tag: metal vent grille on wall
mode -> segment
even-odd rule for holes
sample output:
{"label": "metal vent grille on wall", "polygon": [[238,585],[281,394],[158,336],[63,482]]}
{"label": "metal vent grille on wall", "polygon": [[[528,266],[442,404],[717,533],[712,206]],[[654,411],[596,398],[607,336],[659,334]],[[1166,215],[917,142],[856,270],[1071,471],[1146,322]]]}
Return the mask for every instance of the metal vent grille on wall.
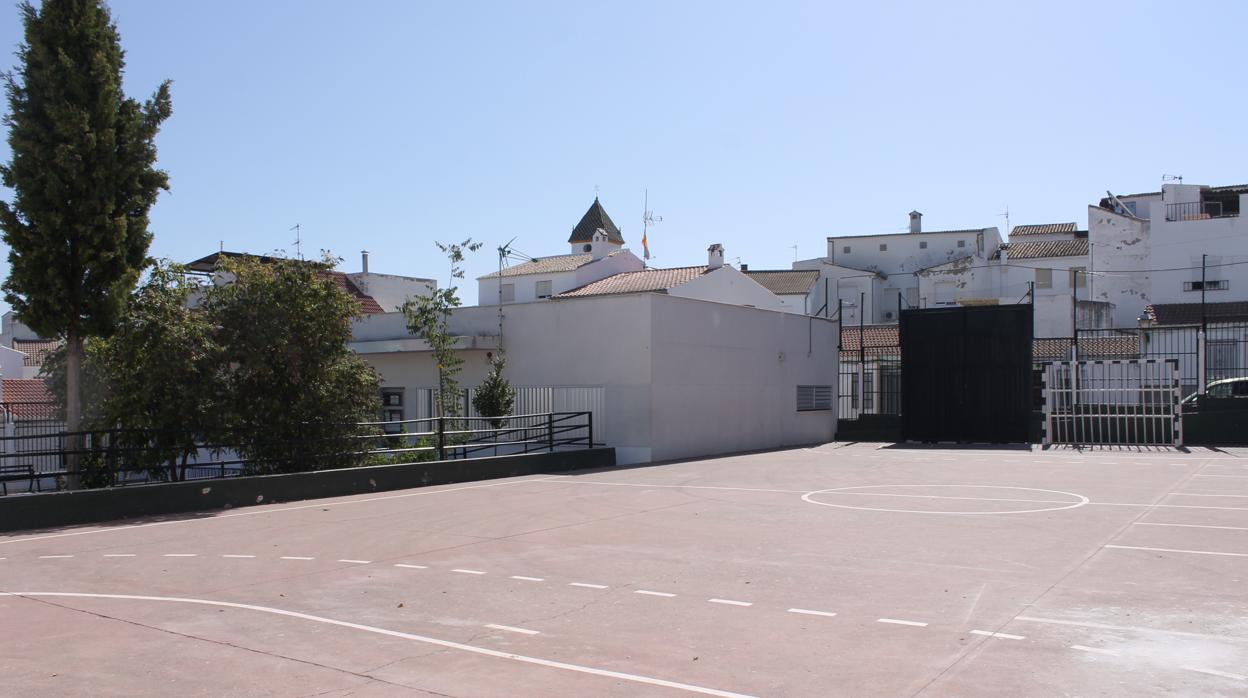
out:
{"label": "metal vent grille on wall", "polygon": [[820,385],[816,386],[800,385],[797,388],[797,411],[807,411],[832,410],[833,391],[831,385]]}

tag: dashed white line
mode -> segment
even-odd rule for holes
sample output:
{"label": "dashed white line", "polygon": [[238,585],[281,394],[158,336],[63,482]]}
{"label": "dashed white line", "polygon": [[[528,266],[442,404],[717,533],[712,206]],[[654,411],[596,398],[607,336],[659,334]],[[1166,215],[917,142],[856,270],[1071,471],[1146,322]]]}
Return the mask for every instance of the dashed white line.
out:
{"label": "dashed white line", "polygon": [[307,561],[314,560],[314,557],[298,556],[283,556],[279,559],[288,560],[292,560]]}
{"label": "dashed white line", "polygon": [[39,559],[54,559],[71,558],[75,556],[71,554],[62,554],[60,555],[43,555],[39,556]]}
{"label": "dashed white line", "polygon": [[348,559],[340,559],[336,561],[341,563],[358,564],[371,564],[371,561],[366,560]]}
{"label": "dashed white line", "polygon": [[114,553],[112,554],[103,554],[103,557],[110,558],[133,557],[137,554],[120,554]]}
{"label": "dashed white line", "polygon": [[606,589],[609,587],[606,585],[595,584],[589,583],[573,582],[568,584],[570,586],[585,588],[596,589]]}
{"label": "dashed white line", "polygon": [[675,597],[677,594],[671,593],[647,590],[643,590],[639,589],[634,591],[634,593],[644,595],[663,597],[668,598]]}
{"label": "dashed white line", "polygon": [[876,621],[881,623],[920,627],[927,627],[928,623],[924,622],[885,618],[880,618]]}
{"label": "dashed white line", "polygon": [[256,557],[255,555],[245,554],[223,554],[220,556],[224,558],[243,559],[252,559]]}
{"label": "dashed white line", "polygon": [[496,624],[486,624],[485,627],[528,635],[535,635],[540,634],[540,631]]}
{"label": "dashed white line", "polygon": [[1248,530],[1248,527],[1225,526],[1170,523],[1140,522],[1134,522],[1134,525],[1161,526],[1168,527],[1178,527],[1197,528],[1210,529],[1233,530]]}
{"label": "dashed white line", "polygon": [[483,575],[487,573],[479,570],[456,568],[451,570],[452,572],[464,574],[479,575]]}
{"label": "dashed white line", "polygon": [[423,565],[410,564],[404,563],[395,563],[394,566],[396,567],[410,569],[428,569],[428,567]]}
{"label": "dashed white line", "polygon": [[513,575],[509,578],[524,581],[541,582],[545,581],[544,578],[533,577],[527,576],[517,575]]}
{"label": "dashed white line", "polygon": [[790,613],[809,615],[829,617],[833,617],[837,615],[836,613],[815,610],[796,608],[790,608],[786,611]]}
{"label": "dashed white line", "polygon": [[1081,651],[1112,656],[1121,656],[1120,652],[1099,648],[1097,648],[1076,644],[1069,646],[1073,649]]}
{"label": "dashed white line", "polygon": [[198,555],[194,553],[169,553],[162,556],[167,557],[195,557]]}
{"label": "dashed white line", "polygon": [[706,601],[713,603],[728,605],[748,607],[753,605],[753,602],[748,602],[717,598],[711,598]]}
{"label": "dashed white line", "polygon": [[980,630],[971,630],[970,633],[977,635],[998,638],[1016,640],[1022,640],[1026,638],[1023,636],[997,632]]}
{"label": "dashed white line", "polygon": [[1248,676],[1227,672],[1191,665],[1182,665],[1182,669],[1235,680],[1248,680]]}
{"label": "dashed white line", "polygon": [[1105,545],[1104,548],[1111,549],[1136,550],[1145,551],[1162,552],[1186,554],[1195,554],[1219,556],[1242,557],[1248,557],[1248,553],[1242,553],[1177,549],[1134,546],[1110,545]]}

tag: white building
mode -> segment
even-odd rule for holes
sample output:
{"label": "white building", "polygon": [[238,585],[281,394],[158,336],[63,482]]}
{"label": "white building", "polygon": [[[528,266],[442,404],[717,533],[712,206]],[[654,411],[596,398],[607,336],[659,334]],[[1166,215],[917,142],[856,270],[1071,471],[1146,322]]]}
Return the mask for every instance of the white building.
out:
{"label": "white building", "polygon": [[[1091,298],[1114,304],[1113,319],[1116,326],[1134,326],[1145,314],[1146,305],[1201,302],[1202,287],[1206,303],[1248,301],[1248,282],[1244,282],[1248,259],[1248,224],[1240,214],[1248,205],[1248,185],[1215,187],[1166,183],[1159,192],[1107,197],[1087,210],[1093,288]],[[1202,285],[1202,257],[1206,268]]]}
{"label": "white building", "polygon": [[915,211],[910,214],[909,232],[872,235],[828,237],[826,257],[795,262],[793,268],[821,272],[811,297],[811,305],[816,312],[826,304],[829,315],[834,315],[839,299],[845,323],[857,323],[860,319],[867,324],[897,323],[899,307],[917,308],[936,303],[936,298],[925,298],[920,291],[919,272],[957,260],[967,260],[965,264],[981,264],[1001,246],[1000,233],[996,227],[940,231],[922,231],[921,214]]}
{"label": "white building", "polygon": [[740,271],[778,297],[781,302],[781,309],[787,312],[805,315],[827,316],[827,310],[813,304],[817,284],[821,278],[818,270],[749,270],[746,264],[741,264]]}
{"label": "white building", "polygon": [[44,361],[48,355],[60,347],[61,340],[42,338],[18,319],[11,310],[0,316],[0,374],[6,379],[33,379],[39,377]]}

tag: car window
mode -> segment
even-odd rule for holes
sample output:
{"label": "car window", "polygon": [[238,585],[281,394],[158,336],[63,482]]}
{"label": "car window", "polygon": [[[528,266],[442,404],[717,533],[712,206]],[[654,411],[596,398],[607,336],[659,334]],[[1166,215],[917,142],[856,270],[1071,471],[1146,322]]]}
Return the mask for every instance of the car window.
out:
{"label": "car window", "polygon": [[1215,397],[1225,397],[1230,395],[1231,384],[1222,384],[1209,387],[1207,390],[1207,395]]}
{"label": "car window", "polygon": [[1233,384],[1233,394],[1237,396],[1248,396],[1248,381],[1239,381]]}

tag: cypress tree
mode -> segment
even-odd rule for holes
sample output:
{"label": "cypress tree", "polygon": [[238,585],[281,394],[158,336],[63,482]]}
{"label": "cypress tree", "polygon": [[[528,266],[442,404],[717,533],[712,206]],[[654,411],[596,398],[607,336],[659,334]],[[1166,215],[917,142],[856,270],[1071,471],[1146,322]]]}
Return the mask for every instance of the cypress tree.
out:
{"label": "cypress tree", "polygon": [[[0,181],[14,192],[12,203],[0,202],[0,228],[9,247],[10,274],[3,286],[5,298],[19,319],[44,337],[63,337],[66,343],[66,417],[69,432],[81,429],[80,380],[84,337],[108,335],[112,331],[146,263],[150,240],[148,212],[162,189],[168,189],[168,174],[156,168],[155,135],[172,110],[168,80],[143,104],[122,93],[124,58],[119,35],[106,6],[99,0],[45,0],[39,10],[27,1],[19,6],[25,29],[24,43],[18,49],[19,68],[5,76],[9,109],[5,119],[12,159],[0,169]],[[71,456],[69,486],[76,486],[76,459]]]}

